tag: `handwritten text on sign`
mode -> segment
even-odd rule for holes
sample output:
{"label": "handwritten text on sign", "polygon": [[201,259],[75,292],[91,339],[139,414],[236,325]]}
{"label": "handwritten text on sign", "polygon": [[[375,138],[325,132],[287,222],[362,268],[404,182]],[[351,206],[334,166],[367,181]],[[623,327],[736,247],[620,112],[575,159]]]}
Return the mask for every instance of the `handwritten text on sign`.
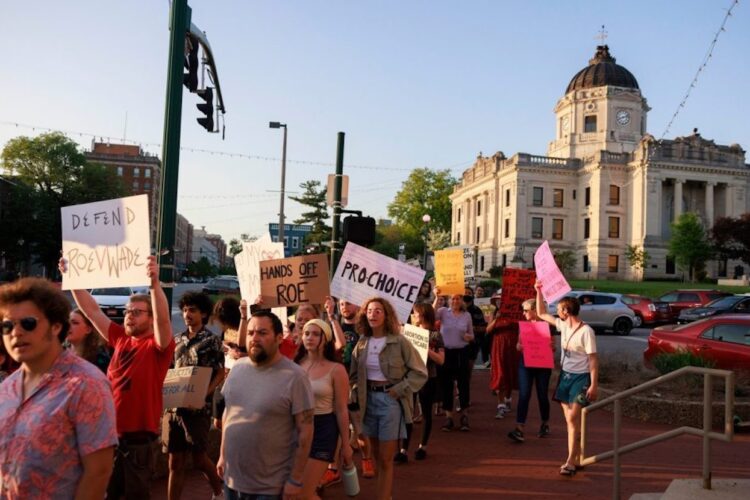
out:
{"label": "handwritten text on sign", "polygon": [[524,320],[521,305],[524,301],[536,297],[536,292],[534,286],[536,275],[533,270],[529,270],[506,267],[503,272],[502,280],[502,293],[500,303],[500,311],[501,317],[510,321],[519,321]]}
{"label": "handwritten text on sign", "polygon": [[[236,269],[240,288],[241,297],[250,304],[254,304],[256,299],[261,293],[259,267],[259,263],[265,260],[280,259],[284,257],[284,251],[283,244],[278,242],[272,242],[269,234],[265,235],[252,243],[243,243],[243,251],[236,255],[234,259]],[[280,308],[274,308],[272,312],[279,317],[284,325],[286,322],[286,309],[282,307]]]}
{"label": "handwritten text on sign", "polygon": [[348,241],[343,253],[330,286],[331,295],[355,304],[361,305],[368,299],[374,296],[385,298],[393,305],[401,322],[405,323],[410,315],[412,306],[415,300],[425,275],[425,271],[390,258]]}
{"label": "handwritten text on sign", "polygon": [[570,286],[556,264],[554,257],[549,247],[549,243],[546,240],[537,250],[534,256],[535,267],[537,275],[542,283],[542,292],[545,300],[548,304],[562,297],[571,290]]}
{"label": "handwritten text on sign", "polygon": [[523,358],[525,366],[529,368],[554,368],[553,353],[551,343],[550,331],[548,323],[544,321],[536,321],[534,322],[522,321],[519,324],[520,341],[522,346]]}
{"label": "handwritten text on sign", "polygon": [[199,409],[204,407],[206,395],[212,372],[212,368],[208,367],[191,367],[176,368],[168,370],[162,389],[163,401],[163,409],[176,408],[192,408]]}
{"label": "handwritten text on sign", "polygon": [[150,281],[146,272],[147,259],[150,253],[150,241],[148,199],[147,194],[61,208],[63,257],[66,261],[67,270],[64,274],[62,288],[66,290],[75,289],[129,286],[147,286]]}
{"label": "handwritten text on sign", "polygon": [[323,254],[316,254],[282,259],[261,261],[259,265],[263,302],[267,307],[286,306],[291,306],[304,303],[321,304],[329,294],[328,269],[328,263],[327,256]]}
{"label": "handwritten text on sign", "polygon": [[413,345],[425,364],[427,363],[430,333],[428,330],[409,324],[405,324],[403,330],[403,334]]}
{"label": "handwritten text on sign", "polygon": [[436,287],[440,288],[440,294],[445,295],[464,294],[464,254],[462,249],[454,249],[452,250],[439,250],[435,251],[435,269]]}

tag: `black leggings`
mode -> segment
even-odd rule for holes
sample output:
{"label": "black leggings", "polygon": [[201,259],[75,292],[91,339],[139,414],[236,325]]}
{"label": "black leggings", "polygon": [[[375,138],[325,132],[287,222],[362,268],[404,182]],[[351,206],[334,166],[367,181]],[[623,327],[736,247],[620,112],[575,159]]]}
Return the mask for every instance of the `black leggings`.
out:
{"label": "black leggings", "polygon": [[460,406],[462,410],[468,408],[470,403],[470,347],[452,349],[445,348],[445,360],[442,373],[442,387],[443,409],[446,411],[453,411],[454,401],[454,380],[458,386]]}
{"label": "black leggings", "polygon": [[[423,425],[420,446],[427,446],[432,427],[432,406],[434,401],[437,388],[437,377],[429,378],[418,394],[422,417]],[[413,430],[413,424],[407,424],[407,437],[403,440],[403,444],[402,448],[408,450]]]}

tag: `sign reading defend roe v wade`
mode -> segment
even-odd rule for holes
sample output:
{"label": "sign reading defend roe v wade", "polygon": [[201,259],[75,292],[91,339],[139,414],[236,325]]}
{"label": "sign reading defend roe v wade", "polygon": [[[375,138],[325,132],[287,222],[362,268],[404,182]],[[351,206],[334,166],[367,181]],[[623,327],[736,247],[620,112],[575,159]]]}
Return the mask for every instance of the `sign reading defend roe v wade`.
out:
{"label": "sign reading defend roe v wade", "polygon": [[282,259],[261,261],[259,265],[261,293],[265,307],[290,306],[306,303],[322,304],[330,293],[328,277],[329,271],[327,256],[323,254],[315,254]]}
{"label": "sign reading defend roe v wade", "polygon": [[549,247],[549,243],[545,240],[543,244],[538,248],[534,256],[535,268],[542,284],[542,292],[544,299],[548,304],[557,300],[562,297],[571,290],[570,286],[556,264],[554,257]]}
{"label": "sign reading defend roe v wade", "polygon": [[521,306],[524,301],[536,297],[536,292],[534,285],[536,278],[536,273],[532,270],[505,267],[502,277],[502,291],[500,303],[500,312],[502,317],[511,321],[520,321],[524,319]]}
{"label": "sign reading defend roe v wade", "polygon": [[331,295],[349,302],[361,305],[369,298],[376,296],[386,299],[393,305],[401,322],[406,323],[411,312],[412,306],[416,299],[425,275],[425,271],[380,254],[348,241],[343,253],[330,286]]}
{"label": "sign reading defend roe v wade", "polygon": [[200,409],[204,407],[205,403],[206,394],[212,373],[212,368],[206,367],[189,366],[187,367],[177,368],[168,370],[162,389],[163,397],[163,409],[178,408],[189,408]]}
{"label": "sign reading defend roe v wade", "polygon": [[147,286],[150,282],[146,272],[147,259],[150,253],[150,242],[148,197],[146,194],[61,208],[62,230],[62,250],[67,269],[63,276],[62,286],[63,290],[128,286]]}

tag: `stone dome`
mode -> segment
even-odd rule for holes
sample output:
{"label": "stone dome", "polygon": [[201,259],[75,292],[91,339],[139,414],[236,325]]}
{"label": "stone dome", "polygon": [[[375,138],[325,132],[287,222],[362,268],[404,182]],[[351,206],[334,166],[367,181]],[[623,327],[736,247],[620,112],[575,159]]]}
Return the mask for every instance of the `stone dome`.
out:
{"label": "stone dome", "polygon": [[608,45],[598,46],[594,56],[589,62],[588,66],[577,73],[572,79],[567,87],[566,94],[574,90],[598,87],[607,85],[635,89],[639,89],[637,81],[631,72],[622,66],[616,64],[616,59],[610,55]]}

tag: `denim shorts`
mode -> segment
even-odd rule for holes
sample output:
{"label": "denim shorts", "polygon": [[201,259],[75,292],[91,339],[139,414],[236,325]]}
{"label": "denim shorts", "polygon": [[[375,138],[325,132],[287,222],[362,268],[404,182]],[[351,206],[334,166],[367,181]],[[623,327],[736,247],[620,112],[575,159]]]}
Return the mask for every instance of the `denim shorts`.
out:
{"label": "denim shorts", "polygon": [[581,395],[585,396],[585,391],[591,384],[591,380],[590,373],[586,373],[578,374],[561,371],[558,386],[555,392],[554,400],[559,402],[568,404],[577,403],[585,407],[590,403],[584,397],[578,397]]}
{"label": "denim shorts", "polygon": [[314,433],[309,458],[327,462],[325,463],[333,462],[339,436],[339,430],[337,418],[335,413],[329,413],[314,416]]}
{"label": "denim shorts", "polygon": [[383,441],[391,441],[406,438],[406,433],[405,420],[399,400],[394,399],[386,392],[374,392],[368,390],[367,397],[367,405],[362,424],[362,433],[366,436]]}

